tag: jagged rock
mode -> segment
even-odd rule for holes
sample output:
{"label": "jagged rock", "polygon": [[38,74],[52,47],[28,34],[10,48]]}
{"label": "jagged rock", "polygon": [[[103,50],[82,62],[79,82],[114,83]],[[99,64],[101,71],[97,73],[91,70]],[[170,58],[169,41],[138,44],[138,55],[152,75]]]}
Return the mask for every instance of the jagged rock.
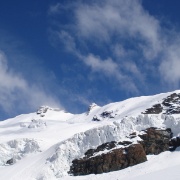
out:
{"label": "jagged rock", "polygon": [[101,119],[100,119],[95,115],[92,120],[93,121],[101,121]]}
{"label": "jagged rock", "polygon": [[171,103],[175,103],[180,99],[180,95],[175,93],[174,93],[170,95],[166,98],[164,100],[162,103],[164,106],[171,106]]}
{"label": "jagged rock", "polygon": [[103,111],[105,112],[101,113],[101,117],[106,118],[114,118],[113,114],[112,116],[113,111]]}
{"label": "jagged rock", "polygon": [[180,146],[180,137],[174,137],[176,138],[172,138],[169,143],[170,149],[170,151],[174,151],[176,148]]}
{"label": "jagged rock", "polygon": [[172,133],[170,128],[164,130],[151,127],[151,128],[146,129],[144,134],[138,136],[144,141],[141,141],[138,143],[142,144],[143,147],[147,155],[148,154],[154,154],[156,155],[162,152],[169,150],[169,142],[172,137]]}
{"label": "jagged rock", "polygon": [[79,175],[83,175],[92,174],[92,173],[96,174],[118,170],[144,162],[147,160],[146,155],[143,148],[141,144],[133,144],[128,147],[124,148],[115,149],[105,154],[103,154],[88,158],[86,157],[82,159],[75,159],[72,163],[72,165],[69,172],[76,176]]}
{"label": "jagged rock", "polygon": [[163,112],[163,114],[168,114],[166,115],[175,114],[180,114],[180,94],[174,93],[170,95],[165,98],[161,104],[158,104],[154,105],[150,108],[146,109],[146,111],[141,114],[158,114]]}
{"label": "jagged rock", "polygon": [[161,105],[162,104],[155,104],[157,105],[153,105],[153,107],[147,109],[143,114],[158,114],[162,112],[163,108]]}
{"label": "jagged rock", "polygon": [[11,165],[14,164],[14,159],[13,158],[9,159],[6,163],[7,165]]}
{"label": "jagged rock", "polygon": [[179,114],[180,112],[180,94],[172,93],[174,94],[172,94],[165,99],[164,100],[162,103],[167,109],[166,112],[166,114]]}
{"label": "jagged rock", "polygon": [[[130,141],[116,142],[114,141],[105,143],[99,146],[95,149],[90,149],[86,152],[84,157],[80,159],[76,159],[72,161],[72,165],[70,169],[70,173],[76,176],[79,175],[96,174],[118,170],[131,166],[138,164],[147,160],[146,155],[150,154],[154,154],[156,155],[162,152],[169,150],[170,140],[173,147],[180,145],[180,138],[172,140],[172,133],[170,128],[166,129],[159,129],[152,127],[142,131],[145,132],[138,135],[136,132],[130,134],[129,137],[131,139],[138,136],[142,139],[142,141],[138,141],[139,144],[134,144]],[[121,148],[117,146],[122,145]]]}
{"label": "jagged rock", "polygon": [[42,114],[47,112],[48,109],[51,109],[47,106],[41,106],[37,111],[36,113],[38,114]]}
{"label": "jagged rock", "polygon": [[119,145],[127,146],[133,143],[129,141],[124,141],[122,142],[118,142],[118,146]]}
{"label": "jagged rock", "polygon": [[93,121],[100,121],[104,119],[105,118],[114,118],[115,116],[113,113],[113,111],[106,111],[102,112],[99,116],[98,114],[98,117],[95,115],[92,120]]}
{"label": "jagged rock", "polygon": [[108,142],[103,144],[99,146],[95,149],[89,149],[85,154],[86,157],[90,157],[94,155],[94,153],[97,153],[101,151],[113,149],[114,148],[118,145],[127,146],[133,143],[129,141],[118,142],[114,141],[110,141],[112,142]]}
{"label": "jagged rock", "polygon": [[130,134],[129,137],[131,139],[137,137],[137,136],[136,132],[134,132]]}
{"label": "jagged rock", "polygon": [[89,157],[93,156],[93,154],[101,151],[108,150],[112,149],[112,148],[116,147],[117,143],[118,142],[113,141],[112,142],[108,142],[103,144],[99,146],[95,149],[89,149],[85,154],[85,156]]}

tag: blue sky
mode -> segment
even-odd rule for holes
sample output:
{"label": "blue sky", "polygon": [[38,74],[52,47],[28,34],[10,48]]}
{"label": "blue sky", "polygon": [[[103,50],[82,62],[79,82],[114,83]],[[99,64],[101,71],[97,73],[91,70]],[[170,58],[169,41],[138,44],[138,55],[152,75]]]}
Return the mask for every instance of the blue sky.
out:
{"label": "blue sky", "polygon": [[0,115],[0,119],[5,119],[22,113],[26,113],[34,111],[41,105],[47,105],[55,107],[59,107],[73,113],[79,113],[85,111],[92,102],[102,105],[135,96],[149,95],[178,89],[180,85],[180,49],[180,10],[179,12],[180,2],[177,0],[172,1],[166,0],[111,0],[98,0],[94,1],[82,0],[44,0],[46,1],[38,0],[27,1],[19,0],[13,1],[8,0],[4,1],[0,1]]}

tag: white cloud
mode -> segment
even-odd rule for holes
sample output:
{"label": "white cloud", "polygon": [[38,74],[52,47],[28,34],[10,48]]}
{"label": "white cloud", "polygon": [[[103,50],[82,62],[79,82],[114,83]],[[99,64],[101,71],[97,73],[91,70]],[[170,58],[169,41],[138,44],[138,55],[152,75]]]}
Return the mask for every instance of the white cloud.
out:
{"label": "white cloud", "polygon": [[126,49],[120,44],[115,44],[112,48],[113,55],[118,58],[122,58],[123,57],[128,56],[129,53],[132,53],[127,51],[128,50],[124,50]]}
{"label": "white cloud", "polygon": [[38,106],[43,105],[47,105],[61,107],[60,103],[53,97],[49,95],[41,88],[36,84],[30,83],[19,74],[17,72],[13,71],[13,69],[8,66],[8,62],[6,57],[4,53],[0,50],[0,106],[5,112],[9,114],[13,114],[23,110],[35,110]]}
{"label": "white cloud", "polygon": [[59,40],[64,42],[66,50],[70,52],[75,53],[76,51],[76,44],[74,39],[68,32],[64,31],[59,31],[61,32],[57,32],[57,33]]}
{"label": "white cloud", "polygon": [[90,54],[84,57],[81,57],[81,58],[86,65],[90,67],[91,67],[92,71],[97,72],[98,72],[103,75],[111,78],[112,79],[117,80],[119,85],[120,85],[122,89],[125,89],[131,92],[137,93],[138,91],[135,84],[134,84],[129,76],[127,76],[121,72],[121,70],[118,64],[114,62],[111,58],[105,59],[104,60],[97,56],[92,55],[94,54]]}
{"label": "white cloud", "polygon": [[103,3],[96,3],[89,5],[85,4],[81,4],[76,10],[77,28],[81,35],[86,38],[90,38],[94,37],[103,41],[109,41],[116,36],[116,38],[125,36],[128,37],[142,40],[148,45],[148,49],[152,51],[150,53],[143,45],[144,55],[149,59],[155,57],[161,48],[159,36],[159,21],[152,16],[149,15],[147,11],[144,10],[139,0],[133,0],[135,1],[127,0],[119,0],[121,1],[114,0],[112,1],[104,0]]}
{"label": "white cloud", "polygon": [[142,74],[139,70],[139,69],[135,63],[131,61],[127,61],[126,63],[125,61],[123,65],[124,69],[125,69],[130,73],[135,76],[136,76],[141,79],[141,82],[143,82],[143,78]]}
{"label": "white cloud", "polygon": [[179,49],[180,45],[180,38],[176,37],[176,40],[171,44],[166,44],[166,48],[163,57],[163,59],[160,65],[159,69],[164,80],[166,82],[176,87],[177,88],[180,82],[180,53]]}
{"label": "white cloud", "polygon": [[[167,29],[160,20],[152,15],[146,10],[142,6],[141,0],[104,0],[102,1],[98,0],[90,2],[78,1],[71,6],[67,5],[69,10],[73,12],[73,16],[70,23],[65,25],[63,30],[63,24],[59,25],[61,27],[59,35],[60,40],[64,41],[66,48],[69,52],[73,53],[95,72],[99,72],[110,78],[115,78],[129,90],[133,85],[133,89],[143,88],[140,86],[148,83],[148,81],[154,78],[159,79],[159,83],[165,82],[168,84],[172,84],[177,87],[180,85],[180,72],[178,68],[180,64],[179,58],[179,45],[180,33],[171,25],[171,29]],[[105,57],[101,55],[107,48],[109,51],[109,55]],[[95,54],[91,48],[92,44],[98,49]],[[130,86],[126,85],[125,81],[130,83]],[[80,46],[75,43],[82,43]],[[84,46],[86,51],[81,47]]]}
{"label": "white cloud", "polygon": [[105,73],[106,74],[116,75],[115,74],[120,78],[121,78],[121,74],[118,71],[118,65],[113,61],[110,58],[108,59],[103,60],[99,58],[101,57],[96,57],[92,54],[91,54],[86,57],[85,56],[84,63],[87,65],[91,67],[93,71],[101,71]]}
{"label": "white cloud", "polygon": [[9,71],[8,73],[8,69],[7,60],[5,55],[1,50],[0,53],[0,86],[4,89],[10,90],[12,91],[16,89],[17,88],[24,89],[26,86],[26,82],[17,75],[16,76],[13,72]]}

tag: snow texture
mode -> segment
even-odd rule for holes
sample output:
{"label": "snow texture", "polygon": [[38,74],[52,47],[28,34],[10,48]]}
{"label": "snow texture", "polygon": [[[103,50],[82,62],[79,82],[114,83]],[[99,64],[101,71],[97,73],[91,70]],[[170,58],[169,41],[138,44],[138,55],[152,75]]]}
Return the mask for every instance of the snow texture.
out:
{"label": "snow texture", "polygon": [[41,151],[40,150],[40,147],[38,142],[36,140],[32,139],[16,139],[14,140],[9,141],[6,143],[1,143],[0,146],[0,165],[7,165],[7,161],[12,159],[13,162],[11,163],[14,163],[19,160],[23,158],[26,155],[30,153],[37,152]]}
{"label": "snow texture", "polygon": [[[174,136],[180,136],[180,114],[164,114],[164,111],[158,114],[143,114],[147,109],[152,107],[157,104],[162,104],[165,98],[174,93],[180,94],[180,91],[165,93],[152,96],[147,96],[133,98],[120,102],[113,103],[100,107],[95,104],[91,105],[86,113],[78,114],[73,114],[57,109],[51,108],[46,106],[40,107],[37,112],[28,114],[20,115],[16,117],[0,122],[0,179],[5,180],[41,180],[70,179],[140,179],[150,179],[160,177],[165,180],[168,179],[170,173],[173,173],[170,179],[179,179],[180,175],[177,167],[180,165],[180,155],[179,150],[172,152],[165,152],[157,156],[148,156],[148,162],[119,171],[98,175],[91,175],[80,177],[75,177],[68,174],[72,160],[83,157],[85,152],[89,149],[94,148],[104,143],[112,141],[120,141],[129,140],[128,135],[134,132],[140,134],[140,131],[150,127],[165,128],[171,128]],[[132,139],[133,144],[139,140],[137,137]],[[170,108],[179,106],[176,101],[174,105]]]}

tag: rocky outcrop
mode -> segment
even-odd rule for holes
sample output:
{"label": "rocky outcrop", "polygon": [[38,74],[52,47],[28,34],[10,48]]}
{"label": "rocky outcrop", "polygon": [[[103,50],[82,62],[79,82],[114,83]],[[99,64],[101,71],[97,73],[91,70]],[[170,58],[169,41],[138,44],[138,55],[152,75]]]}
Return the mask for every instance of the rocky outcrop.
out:
{"label": "rocky outcrop", "polygon": [[99,115],[97,116],[95,115],[92,120],[93,121],[102,121],[102,120],[107,118],[110,119],[114,118],[116,116],[117,115],[112,112],[114,111],[105,111],[103,112]]}
{"label": "rocky outcrop", "polygon": [[172,93],[174,94],[172,94],[165,99],[164,100],[162,103],[164,106],[165,108],[166,106],[166,114],[180,114],[180,94]]}
{"label": "rocky outcrop", "polygon": [[47,111],[48,111],[49,107],[47,106],[42,106],[37,110],[36,114],[38,114],[42,116],[42,118]]}
{"label": "rocky outcrop", "polygon": [[146,155],[143,148],[141,144],[133,144],[128,147],[124,148],[115,149],[106,153],[101,153],[103,154],[93,156],[89,158],[87,156],[84,158],[80,159],[76,159],[71,163],[73,163],[70,170],[70,173],[76,176],[79,175],[85,175],[94,173],[95,174],[99,174],[104,172],[108,172],[118,170],[144,162],[147,160]]}
{"label": "rocky outcrop", "polygon": [[95,115],[92,120],[93,121],[100,121],[102,120]]}
{"label": "rocky outcrop", "polygon": [[146,109],[146,111],[141,113],[144,114],[159,114],[161,113],[169,115],[174,114],[180,114],[180,94],[174,93],[168,96],[164,99],[163,99],[162,103],[156,104],[154,105],[150,108]]}
{"label": "rocky outcrop", "polygon": [[[130,141],[116,142],[114,141],[105,143],[99,146],[95,149],[90,149],[86,152],[84,157],[80,159],[76,159],[72,161],[72,165],[69,173],[75,175],[75,176],[79,175],[96,174],[107,172],[124,169],[124,168],[138,164],[147,161],[146,155],[150,154],[154,154],[156,155],[162,152],[169,150],[169,146],[176,147],[174,146],[180,145],[180,138],[175,140],[171,140],[172,136],[171,129],[159,129],[152,127],[145,130],[138,135],[137,133],[131,133],[129,136]],[[137,144],[132,144],[131,140],[138,136],[141,138],[141,141],[137,141]]]}
{"label": "rocky outcrop", "polygon": [[153,105],[150,109],[149,107],[143,114],[158,114],[162,112],[163,108],[161,105],[162,104],[155,104],[157,105]]}
{"label": "rocky outcrop", "polygon": [[115,141],[110,141],[112,142],[108,142],[103,144],[99,146],[95,149],[89,149],[85,154],[86,158],[89,157],[93,156],[94,154],[99,152],[101,151],[110,150],[118,146],[119,145],[127,146],[128,145],[132,144],[132,142],[128,141],[118,142],[118,143]]}
{"label": "rocky outcrop", "polygon": [[172,137],[172,134],[171,129],[165,129],[163,130],[152,127],[147,129],[146,129],[144,134],[138,136],[143,140],[138,142],[141,143],[144,149],[146,154],[154,154],[156,155],[162,152],[169,150],[169,142]]}
{"label": "rocky outcrop", "polygon": [[113,111],[105,111],[101,113],[101,117],[104,118],[114,118],[115,116],[114,114],[113,116]]}
{"label": "rocky outcrop", "polygon": [[12,158],[8,160],[7,159],[6,165],[13,165],[14,163],[14,159]]}
{"label": "rocky outcrop", "polygon": [[90,157],[94,155],[95,153],[106,150],[109,150],[117,146],[117,142],[113,141],[112,142],[108,142],[103,144],[99,146],[95,149],[89,149],[85,154],[86,157]]}
{"label": "rocky outcrop", "polygon": [[175,137],[171,139],[169,143],[170,149],[170,151],[174,151],[176,148],[180,146],[180,137]]}
{"label": "rocky outcrop", "polygon": [[52,108],[48,106],[41,106],[41,108],[40,106],[36,112],[36,114],[40,116],[40,117],[44,117],[48,111],[64,111],[66,114],[66,111],[62,110],[61,110],[58,108]]}

